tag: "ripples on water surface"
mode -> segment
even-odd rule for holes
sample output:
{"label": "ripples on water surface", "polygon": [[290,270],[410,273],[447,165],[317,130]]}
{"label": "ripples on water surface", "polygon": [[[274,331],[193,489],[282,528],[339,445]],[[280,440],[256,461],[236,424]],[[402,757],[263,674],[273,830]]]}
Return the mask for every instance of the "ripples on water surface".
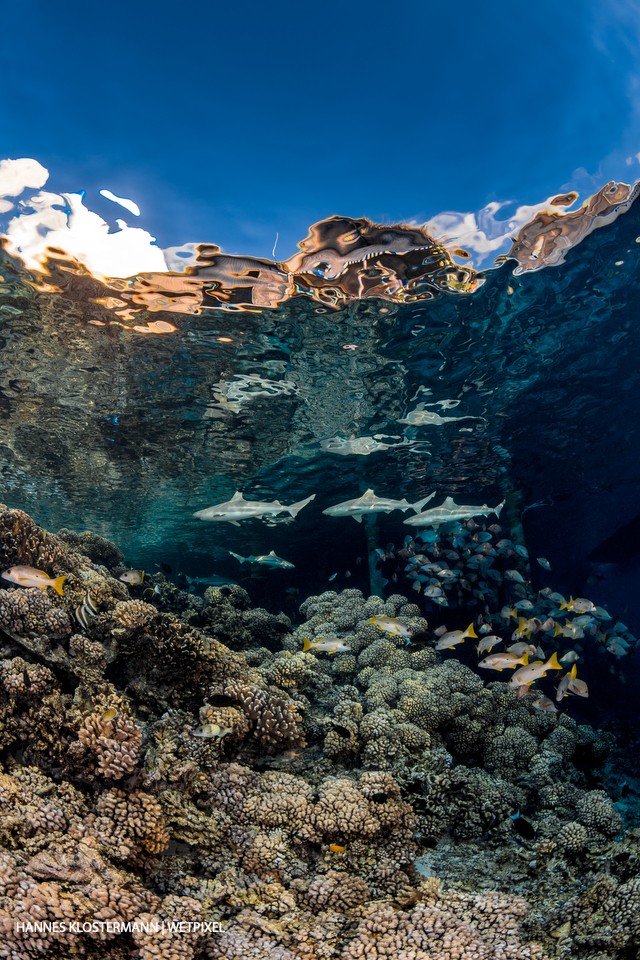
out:
{"label": "ripples on water surface", "polygon": [[[609,183],[583,206],[570,210],[576,195],[563,195],[518,231],[501,267],[478,273],[465,250],[431,237],[425,228],[334,217],[313,226],[296,255],[283,262],[227,255],[205,244],[182,272],[146,272],[124,280],[101,278],[64,250],[50,249],[24,264],[15,228],[5,243],[0,272],[2,497],[51,527],[92,528],[120,544],[131,563],[151,569],[160,561],[193,575],[239,575],[228,550],[255,555],[273,550],[297,563],[287,582],[316,593],[331,574],[353,568],[353,584],[366,588],[366,564],[357,565],[372,543],[403,539],[402,513],[380,518],[369,535],[352,521],[326,518],[321,510],[373,487],[377,494],[416,501],[434,490],[464,502],[495,504],[505,496],[512,520],[522,512],[532,549],[551,558],[560,587],[577,590],[594,569],[587,558],[610,534],[637,515],[640,485],[636,298],[640,225],[634,189]],[[293,501],[317,495],[295,522],[206,524],[193,518],[193,512],[229,498],[238,489],[251,499]],[[615,599],[633,609],[627,595]]]}

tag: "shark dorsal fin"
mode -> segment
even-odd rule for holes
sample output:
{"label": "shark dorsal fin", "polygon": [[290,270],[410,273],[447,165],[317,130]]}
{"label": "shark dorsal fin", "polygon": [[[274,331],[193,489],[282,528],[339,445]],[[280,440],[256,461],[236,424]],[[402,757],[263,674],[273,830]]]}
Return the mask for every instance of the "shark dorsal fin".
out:
{"label": "shark dorsal fin", "polygon": [[442,507],[449,508],[456,507],[457,505],[454,500],[451,496],[448,496],[444,501],[442,505]]}
{"label": "shark dorsal fin", "polygon": [[268,556],[272,557],[276,557],[275,551],[273,550],[271,550],[268,555]]}
{"label": "shark dorsal fin", "polygon": [[236,491],[231,499],[231,502],[236,501],[243,499],[243,495],[241,491]]}
{"label": "shark dorsal fin", "polygon": [[373,499],[376,497],[372,488],[368,488],[363,495],[361,499]]}

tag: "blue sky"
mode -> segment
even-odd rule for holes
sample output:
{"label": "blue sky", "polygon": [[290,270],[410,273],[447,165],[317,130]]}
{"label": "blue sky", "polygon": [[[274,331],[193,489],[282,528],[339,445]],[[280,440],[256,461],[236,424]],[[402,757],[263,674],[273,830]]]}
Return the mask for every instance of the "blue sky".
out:
{"label": "blue sky", "polygon": [[336,212],[379,219],[426,219],[443,210],[474,211],[495,200],[532,204],[563,188],[576,185],[583,195],[612,177],[633,181],[640,173],[640,0],[574,0],[518,4],[492,0],[451,5],[423,0],[327,2],[169,4],[114,0],[108,4],[23,0],[3,8],[2,64],[5,83],[0,112],[0,157],[35,157],[51,172],[47,190],[88,191],[87,204],[100,211],[99,188],[135,199],[142,209],[142,223],[164,247],[189,241],[218,242],[227,251],[269,255],[278,231],[278,256],[288,256],[311,222]]}

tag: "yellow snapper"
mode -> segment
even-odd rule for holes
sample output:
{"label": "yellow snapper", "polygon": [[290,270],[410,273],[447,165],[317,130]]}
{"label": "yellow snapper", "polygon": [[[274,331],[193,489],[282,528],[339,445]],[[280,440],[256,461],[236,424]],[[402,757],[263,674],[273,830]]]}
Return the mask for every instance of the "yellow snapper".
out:
{"label": "yellow snapper", "polygon": [[508,652],[491,654],[478,663],[479,668],[501,671],[505,669],[512,669],[521,664],[524,668],[528,663],[529,654],[527,649],[520,658],[513,654]]}
{"label": "yellow snapper", "polygon": [[585,681],[578,678],[571,678],[568,686],[569,692],[581,697],[588,698],[589,696],[588,687]]}
{"label": "yellow snapper", "polygon": [[312,641],[304,637],[302,652],[316,651],[317,652],[326,652],[331,655],[340,652],[347,652],[351,651],[351,646],[347,641],[339,639],[322,638]]}
{"label": "yellow snapper", "polygon": [[[561,635],[570,639],[575,640],[580,639],[584,637],[584,628],[575,622],[567,621],[559,630],[557,635]],[[556,634],[554,631],[554,637]]]}
{"label": "yellow snapper", "polygon": [[568,686],[571,679],[577,677],[577,667],[575,663],[574,664],[570,671],[563,676],[558,684],[556,694],[556,702],[560,701],[566,696],[568,696]]}
{"label": "yellow snapper", "polygon": [[373,617],[367,621],[368,625],[375,625],[381,630],[391,635],[397,635],[405,637],[410,637],[410,630],[396,618],[383,615]]}
{"label": "yellow snapper", "polygon": [[120,575],[119,580],[132,585],[138,585],[143,583],[145,574],[144,570],[130,570]]}
{"label": "yellow snapper", "polygon": [[513,632],[513,638],[517,640],[524,637],[530,637],[532,630],[532,621],[528,620],[523,617],[519,617],[517,629]]}
{"label": "yellow snapper", "polygon": [[436,650],[451,649],[455,646],[464,642],[465,638],[479,639],[474,629],[473,623],[470,623],[465,631],[458,630],[454,631],[450,631],[442,635],[438,641],[435,648]]}
{"label": "yellow snapper", "polygon": [[557,708],[551,699],[544,695],[539,695],[532,703],[532,707],[540,712],[551,713],[557,713]]}
{"label": "yellow snapper", "polygon": [[520,641],[510,645],[507,649],[507,652],[514,654],[516,656],[521,656],[526,650],[530,656],[536,656],[537,649],[535,645],[526,643],[525,641]]}
{"label": "yellow snapper", "polygon": [[564,675],[557,686],[556,701],[560,701],[570,693],[580,696],[585,698],[589,696],[588,689],[586,682],[577,678],[577,665],[574,663],[570,672]]}
{"label": "yellow snapper", "polygon": [[560,602],[559,609],[577,613],[579,614],[590,613],[594,611],[597,607],[591,601],[585,598],[578,598],[574,599],[570,596],[569,601]]}
{"label": "yellow snapper", "polygon": [[551,670],[561,670],[562,666],[558,661],[556,652],[554,652],[547,662],[538,661],[525,665],[519,670],[514,673],[509,682],[511,686],[518,687],[524,685],[528,686],[544,676]]}
{"label": "yellow snapper", "polygon": [[500,615],[503,619],[519,619],[519,613],[518,609],[514,606],[510,608],[505,605],[501,610]]}
{"label": "yellow snapper", "polygon": [[567,665],[575,663],[579,658],[579,654],[574,650],[569,650],[559,658],[561,664]]}
{"label": "yellow snapper", "polygon": [[617,657],[621,657],[629,653],[629,646],[621,637],[615,636],[606,641],[606,647],[607,651]]}
{"label": "yellow snapper", "polygon": [[484,652],[490,653],[494,646],[503,642],[501,637],[494,635],[488,635],[490,636],[485,636],[480,639],[476,647],[478,656]]}
{"label": "yellow snapper", "polygon": [[65,575],[54,578],[50,577],[46,572],[29,566],[14,566],[1,573],[1,577],[6,580],[24,587],[34,587],[44,590],[50,587],[56,591],[59,595],[63,596],[63,584],[67,578]]}

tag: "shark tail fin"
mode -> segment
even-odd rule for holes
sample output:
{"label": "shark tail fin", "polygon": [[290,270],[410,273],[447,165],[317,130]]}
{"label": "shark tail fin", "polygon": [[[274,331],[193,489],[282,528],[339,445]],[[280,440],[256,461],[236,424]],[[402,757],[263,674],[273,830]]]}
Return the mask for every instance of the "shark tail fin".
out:
{"label": "shark tail fin", "polygon": [[424,498],[410,505],[413,510],[417,513],[421,511],[427,503],[435,497],[437,491],[435,491]]}
{"label": "shark tail fin", "polygon": [[292,517],[296,517],[299,511],[303,509],[307,505],[314,499],[316,495],[312,494],[307,498],[296,503],[292,504],[285,508],[287,512],[289,512]]}

